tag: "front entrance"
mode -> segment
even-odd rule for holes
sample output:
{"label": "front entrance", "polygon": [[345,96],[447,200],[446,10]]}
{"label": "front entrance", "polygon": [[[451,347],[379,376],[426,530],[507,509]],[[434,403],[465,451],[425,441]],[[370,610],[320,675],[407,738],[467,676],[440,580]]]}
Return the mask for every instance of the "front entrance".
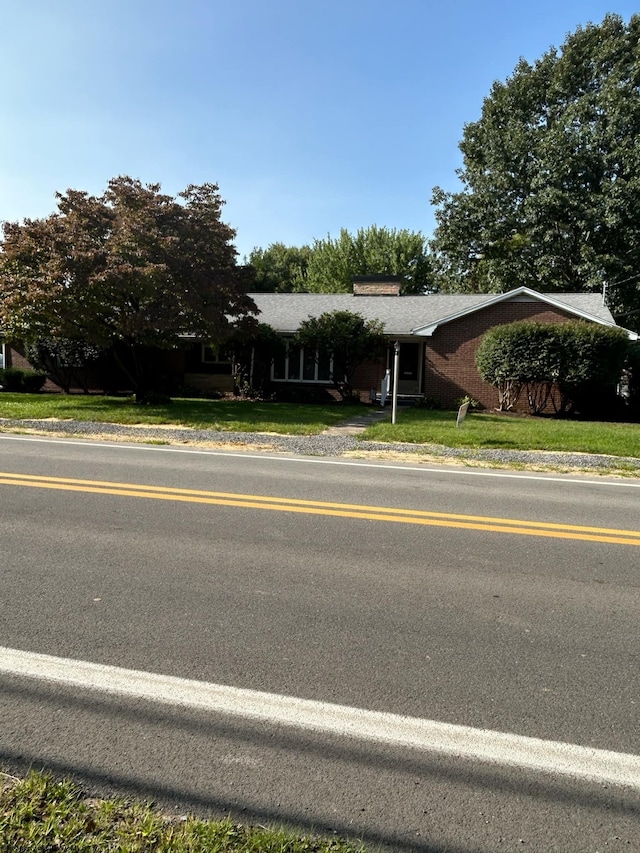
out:
{"label": "front entrance", "polygon": [[[403,395],[417,395],[421,393],[421,385],[422,375],[421,364],[422,344],[411,342],[400,342],[400,348],[398,390],[398,394]],[[393,375],[394,351],[394,346],[389,347],[388,362],[392,377]]]}

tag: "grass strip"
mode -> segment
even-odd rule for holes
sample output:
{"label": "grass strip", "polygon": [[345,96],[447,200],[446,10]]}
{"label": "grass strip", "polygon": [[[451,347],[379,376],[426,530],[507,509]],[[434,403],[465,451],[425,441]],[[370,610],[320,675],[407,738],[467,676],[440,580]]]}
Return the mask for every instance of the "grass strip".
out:
{"label": "grass strip", "polygon": [[102,853],[124,852],[129,853],[227,853],[352,853],[364,853],[364,847],[334,838],[298,836],[282,830],[247,826],[229,820],[201,820],[191,816],[169,817],[150,805],[120,800],[102,800],[86,798],[75,784],[67,780],[59,782],[49,775],[32,771],[23,781],[0,774],[0,853]]}
{"label": "grass strip", "polygon": [[[91,395],[25,394],[2,392],[0,396],[0,418],[19,419],[59,419],[130,425],[154,425],[253,433],[273,433],[287,435],[314,435],[337,423],[367,411],[367,407],[338,404],[292,404],[257,401],[213,400],[177,398],[166,404],[137,405],[127,398]],[[640,458],[640,424],[529,417],[483,412],[470,413],[462,425],[456,429],[456,412],[416,408],[399,411],[396,425],[386,421],[369,426],[360,438],[380,442],[396,442],[476,449],[544,450]]]}
{"label": "grass strip", "polygon": [[2,392],[0,396],[0,418],[17,419],[49,419],[72,420],[131,425],[155,425],[174,426],[221,431],[260,432],[296,435],[314,435],[337,423],[363,411],[364,407],[337,403],[331,404],[294,404],[239,400],[209,400],[185,398],[175,398],[168,403],[144,405],[137,405],[129,398],[92,395],[26,394]]}
{"label": "grass strip", "polygon": [[640,423],[599,422],[546,418],[535,418],[493,413],[470,413],[461,426],[456,428],[456,413],[415,408],[399,412],[397,423],[382,422],[371,426],[361,435],[362,440],[442,445],[446,447],[507,449],[514,450],[539,450],[599,454],[640,458]]}

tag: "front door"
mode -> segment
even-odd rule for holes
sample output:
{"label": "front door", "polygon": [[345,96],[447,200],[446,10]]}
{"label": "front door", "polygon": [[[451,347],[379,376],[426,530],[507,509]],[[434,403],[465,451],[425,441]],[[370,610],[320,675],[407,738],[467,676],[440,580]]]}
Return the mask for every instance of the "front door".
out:
{"label": "front door", "polygon": [[[401,342],[400,347],[398,391],[399,394],[415,395],[420,393],[421,372],[420,367],[421,343],[405,342]],[[394,350],[391,346],[389,356],[389,361],[392,374],[393,376],[393,368]]]}

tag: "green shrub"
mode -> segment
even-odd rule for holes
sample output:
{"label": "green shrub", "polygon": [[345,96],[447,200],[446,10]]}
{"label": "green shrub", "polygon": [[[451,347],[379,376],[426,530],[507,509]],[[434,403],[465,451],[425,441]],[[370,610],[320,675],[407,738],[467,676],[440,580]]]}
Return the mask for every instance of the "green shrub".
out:
{"label": "green shrub", "polygon": [[23,383],[23,377],[24,371],[16,368],[5,368],[0,371],[0,385],[4,391],[19,392],[24,390]]}
{"label": "green shrub", "polygon": [[554,325],[524,321],[495,327],[484,336],[476,355],[476,364],[483,379],[498,388],[500,410],[512,410],[516,405],[523,390],[526,390],[530,411],[537,414],[544,409],[550,396],[558,359]]}
{"label": "green shrub", "polygon": [[37,393],[42,389],[47,379],[46,375],[38,373],[34,371],[25,371],[23,377],[23,385],[25,393]]}
{"label": "green shrub", "polygon": [[539,414],[551,403],[556,413],[578,412],[591,416],[608,416],[615,405],[615,388],[621,377],[630,346],[625,330],[580,321],[563,323],[541,323],[525,321],[496,327],[487,332],[477,352],[476,363],[482,378],[498,388],[499,404],[501,410],[514,408],[524,389],[531,414]]}
{"label": "green shrub", "polygon": [[24,370],[17,368],[5,368],[0,370],[0,385],[4,391],[27,393],[35,393],[41,390],[46,381],[46,376],[31,370]]}
{"label": "green shrub", "polygon": [[562,367],[556,380],[560,395],[560,411],[580,412],[584,416],[608,417],[620,403],[616,398],[616,387],[621,379],[631,344],[624,330],[580,322],[574,322],[559,326],[557,331],[559,344],[562,355]]}

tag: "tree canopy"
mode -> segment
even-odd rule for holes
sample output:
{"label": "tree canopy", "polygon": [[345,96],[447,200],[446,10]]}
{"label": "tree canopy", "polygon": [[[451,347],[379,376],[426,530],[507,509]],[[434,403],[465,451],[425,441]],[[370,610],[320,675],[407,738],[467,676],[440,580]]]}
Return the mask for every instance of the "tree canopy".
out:
{"label": "tree canopy", "polygon": [[342,228],[338,238],[315,239],[312,246],[288,247],[281,243],[274,243],[266,249],[254,249],[248,260],[256,270],[256,289],[261,291],[280,292],[351,292],[354,276],[379,275],[401,276],[403,280],[402,291],[407,294],[419,294],[431,289],[433,284],[432,264],[426,240],[422,234],[404,229],[398,230],[373,225],[353,234]]}
{"label": "tree canopy", "polygon": [[342,228],[339,237],[313,241],[308,268],[306,289],[311,292],[351,292],[354,276],[386,274],[403,278],[402,291],[406,294],[419,294],[429,289],[432,283],[432,269],[426,241],[421,233],[375,226],[361,228],[354,235]]}
{"label": "tree canopy", "polygon": [[304,292],[306,288],[307,274],[311,250],[308,246],[296,247],[289,247],[281,242],[272,243],[267,249],[254,248],[249,257],[249,262],[256,272],[254,287],[257,292]]}
{"label": "tree canopy", "polygon": [[317,353],[318,357],[328,356],[331,361],[330,379],[344,401],[353,397],[352,380],[358,366],[371,359],[379,358],[385,350],[386,340],[383,333],[383,324],[376,320],[366,320],[359,314],[347,311],[332,311],[302,322],[296,336],[296,344]]}
{"label": "tree canopy", "polygon": [[532,65],[522,59],[506,82],[496,82],[484,102],[480,120],[465,125],[462,142],[463,166],[458,173],[463,189],[451,194],[436,187],[433,197],[437,221],[433,246],[441,289],[501,292],[523,284],[544,291],[600,291],[608,285],[608,303],[621,324],[637,329],[640,324],[640,145],[640,16],[633,16],[627,26],[618,15],[608,15],[600,25],[589,25],[570,34],[560,50],[551,49]]}
{"label": "tree canopy", "polygon": [[113,348],[139,397],[144,395],[153,378],[140,355],[147,348],[172,348],[186,335],[217,342],[226,336],[233,321],[255,313],[255,305],[246,295],[248,270],[237,265],[233,229],[221,221],[222,200],[215,184],[190,185],[177,198],[161,193],[159,184],[145,185],[127,176],[112,179],[103,195],[95,197],[76,189],[57,194],[58,211],[43,219],[5,224],[0,256],[0,325],[5,335],[30,343],[42,339],[76,340]]}

